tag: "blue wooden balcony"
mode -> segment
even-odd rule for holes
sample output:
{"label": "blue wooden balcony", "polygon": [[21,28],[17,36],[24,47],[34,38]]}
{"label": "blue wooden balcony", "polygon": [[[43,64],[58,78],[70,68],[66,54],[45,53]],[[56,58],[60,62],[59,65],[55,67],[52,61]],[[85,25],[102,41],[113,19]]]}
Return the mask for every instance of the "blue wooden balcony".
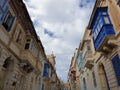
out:
{"label": "blue wooden balcony", "polygon": [[[115,36],[115,31],[110,17],[108,11],[108,7],[98,7],[93,16],[93,18],[90,25],[90,29],[91,29],[93,33],[93,37],[94,47],[96,51],[102,51],[100,50],[105,51],[107,50],[103,48],[106,48],[107,46],[109,50],[111,50],[109,48],[111,47],[109,44],[108,43],[108,39],[109,41],[111,37]],[[108,47],[109,46],[110,46],[110,47]]]}
{"label": "blue wooden balcony", "polygon": [[107,37],[115,35],[115,32],[113,26],[110,24],[105,24],[107,25],[103,25],[103,26],[100,31],[100,32],[97,37],[95,41],[94,40],[94,44],[95,50],[98,50],[98,52],[101,47],[103,43],[107,38]]}

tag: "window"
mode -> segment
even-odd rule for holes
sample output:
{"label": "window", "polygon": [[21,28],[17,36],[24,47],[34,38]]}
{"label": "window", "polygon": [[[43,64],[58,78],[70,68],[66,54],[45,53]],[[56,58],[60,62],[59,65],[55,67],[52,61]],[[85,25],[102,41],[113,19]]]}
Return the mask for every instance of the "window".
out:
{"label": "window", "polygon": [[37,58],[38,52],[38,50],[37,45],[35,41],[32,41],[30,48],[30,49],[34,54]]}
{"label": "window", "polygon": [[42,84],[42,90],[44,90],[44,84]]}
{"label": "window", "polygon": [[83,78],[83,90],[87,90],[87,87],[86,80],[87,79]]}
{"label": "window", "polygon": [[98,34],[98,30],[97,26],[95,31],[96,35]]}
{"label": "window", "polygon": [[3,25],[7,31],[10,31],[12,25],[14,20],[14,18],[10,12],[9,11],[5,17],[4,22],[3,20]]}
{"label": "window", "polygon": [[99,33],[101,28],[99,22],[97,26],[98,30],[97,33]]}
{"label": "window", "polygon": [[120,0],[116,0],[117,3],[120,7]]}
{"label": "window", "polygon": [[0,23],[3,23],[5,17],[8,11],[8,0],[0,0]]}
{"label": "window", "polygon": [[93,35],[94,40],[95,40],[97,36],[95,32],[94,33],[94,37]]}
{"label": "window", "polygon": [[9,59],[7,59],[4,61],[3,68],[7,69],[9,66],[9,62],[10,64]]}
{"label": "window", "polygon": [[84,63],[82,59],[82,53],[80,51],[77,58],[78,62],[78,65],[79,69],[82,68]]}
{"label": "window", "polygon": [[99,21],[100,28],[102,28],[103,25],[102,18],[100,18]]}
{"label": "window", "polygon": [[104,12],[103,10],[102,15],[107,15],[107,12]]}
{"label": "window", "polygon": [[49,75],[49,67],[50,69],[49,64],[45,63],[44,66],[44,70],[43,75],[44,77],[48,77]]}
{"label": "window", "polygon": [[16,41],[17,43],[21,43],[22,34],[21,30],[20,30],[17,37]]}
{"label": "window", "polygon": [[105,25],[106,24],[110,24],[110,22],[107,16],[104,16]]}
{"label": "window", "polygon": [[95,88],[97,86],[95,73],[93,71],[92,73],[94,86]]}
{"label": "window", "polygon": [[112,58],[112,62],[113,66],[116,76],[117,82],[118,80],[118,84],[120,87],[120,59],[118,54]]}
{"label": "window", "polygon": [[26,40],[25,49],[29,49],[30,45],[31,39],[28,39]]}

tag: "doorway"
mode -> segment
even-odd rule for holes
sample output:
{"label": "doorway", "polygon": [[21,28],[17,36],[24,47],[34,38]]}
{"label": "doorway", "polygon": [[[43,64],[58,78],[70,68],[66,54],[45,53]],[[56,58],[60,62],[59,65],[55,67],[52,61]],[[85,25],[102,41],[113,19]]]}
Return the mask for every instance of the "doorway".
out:
{"label": "doorway", "polygon": [[98,69],[99,75],[101,86],[101,90],[110,90],[110,89],[107,76],[105,70],[104,65],[102,64],[100,64]]}

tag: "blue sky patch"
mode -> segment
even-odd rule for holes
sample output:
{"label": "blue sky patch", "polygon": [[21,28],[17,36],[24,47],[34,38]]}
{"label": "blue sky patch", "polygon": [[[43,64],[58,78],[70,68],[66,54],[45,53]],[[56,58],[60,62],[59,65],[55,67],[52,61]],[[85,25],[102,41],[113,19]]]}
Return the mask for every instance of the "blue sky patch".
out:
{"label": "blue sky patch", "polygon": [[46,29],[44,29],[44,33],[51,37],[54,37],[54,33],[50,31],[49,31]]}
{"label": "blue sky patch", "polygon": [[[46,54],[50,54],[53,50],[56,57],[56,69],[58,76],[59,77],[65,82],[67,81],[67,77],[71,60],[72,55],[73,57],[74,50],[77,46],[78,47],[80,40],[82,40],[82,37],[85,29],[88,23],[89,18],[92,11],[92,9],[96,0],[23,0],[27,6],[28,10],[33,21],[33,23],[37,31],[37,33],[40,37],[44,47],[45,47]],[[64,60],[64,64],[63,62]]]}
{"label": "blue sky patch", "polygon": [[89,3],[93,2],[94,4],[95,0],[83,0],[85,1],[81,0],[79,6],[81,8],[86,7]]}

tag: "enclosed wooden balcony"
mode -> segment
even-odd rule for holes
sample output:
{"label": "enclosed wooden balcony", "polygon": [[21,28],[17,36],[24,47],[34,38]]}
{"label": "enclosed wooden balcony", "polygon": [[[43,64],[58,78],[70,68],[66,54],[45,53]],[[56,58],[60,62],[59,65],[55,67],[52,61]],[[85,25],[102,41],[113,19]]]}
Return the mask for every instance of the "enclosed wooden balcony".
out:
{"label": "enclosed wooden balcony", "polygon": [[84,58],[84,65],[86,68],[91,69],[93,66],[93,60],[92,56],[93,58],[92,52],[93,51],[90,50],[86,51]]}
{"label": "enclosed wooden balcony", "polygon": [[97,37],[95,41],[94,42],[95,50],[97,51],[101,51],[102,48],[107,44],[108,40],[109,40],[115,36],[115,33],[112,25],[104,25]]}

